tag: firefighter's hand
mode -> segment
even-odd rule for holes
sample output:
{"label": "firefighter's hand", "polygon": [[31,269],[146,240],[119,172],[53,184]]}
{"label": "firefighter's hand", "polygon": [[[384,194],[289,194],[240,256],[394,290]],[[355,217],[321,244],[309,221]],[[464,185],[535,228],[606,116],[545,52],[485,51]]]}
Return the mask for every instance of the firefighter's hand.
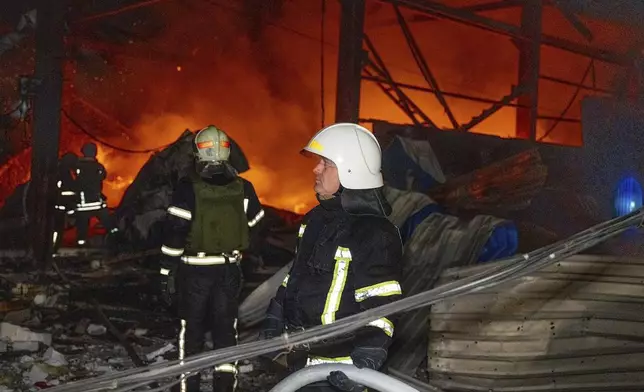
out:
{"label": "firefighter's hand", "polygon": [[381,368],[385,361],[387,357],[387,350],[383,348],[379,347],[356,347],[351,354],[351,357],[354,365],[359,368],[368,368],[373,370],[377,370]]}
{"label": "firefighter's hand", "polygon": [[366,391],[366,388],[362,385],[355,382],[348,378],[346,374],[340,371],[334,371],[327,377],[327,381],[336,389],[340,391],[347,392],[361,392]]}

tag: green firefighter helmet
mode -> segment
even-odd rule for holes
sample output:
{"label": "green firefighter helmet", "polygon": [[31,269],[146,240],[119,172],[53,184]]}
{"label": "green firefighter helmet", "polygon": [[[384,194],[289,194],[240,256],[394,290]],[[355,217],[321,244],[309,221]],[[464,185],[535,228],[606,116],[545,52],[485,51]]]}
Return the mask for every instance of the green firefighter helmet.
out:
{"label": "green firefighter helmet", "polygon": [[198,162],[211,163],[227,162],[229,160],[231,143],[226,133],[213,125],[209,125],[198,132],[194,141],[196,149],[195,154]]}

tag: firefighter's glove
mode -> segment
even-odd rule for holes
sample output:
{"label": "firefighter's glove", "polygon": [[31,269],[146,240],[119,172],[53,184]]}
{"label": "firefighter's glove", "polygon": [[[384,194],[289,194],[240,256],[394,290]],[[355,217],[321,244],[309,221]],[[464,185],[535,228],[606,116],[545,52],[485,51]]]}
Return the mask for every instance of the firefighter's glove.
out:
{"label": "firefighter's glove", "polygon": [[163,268],[163,266],[160,270],[160,288],[161,298],[164,304],[168,306],[172,306],[174,296],[176,292],[175,281],[175,271],[172,269]]}
{"label": "firefighter's glove", "polygon": [[[259,336],[260,340],[269,340],[280,336],[284,332],[283,313],[283,309],[281,304],[273,298],[270,303],[262,327],[262,329]],[[263,355],[263,357],[275,361],[280,356],[286,353],[286,350],[280,350]]]}
{"label": "firefighter's glove", "polygon": [[356,347],[351,354],[351,357],[354,365],[359,368],[368,368],[374,370],[379,370],[384,363],[387,357],[387,350],[381,347]]}
{"label": "firefighter's glove", "polygon": [[336,389],[340,391],[347,392],[361,392],[366,391],[366,387],[350,379],[346,374],[341,371],[332,371],[327,378],[327,381]]}

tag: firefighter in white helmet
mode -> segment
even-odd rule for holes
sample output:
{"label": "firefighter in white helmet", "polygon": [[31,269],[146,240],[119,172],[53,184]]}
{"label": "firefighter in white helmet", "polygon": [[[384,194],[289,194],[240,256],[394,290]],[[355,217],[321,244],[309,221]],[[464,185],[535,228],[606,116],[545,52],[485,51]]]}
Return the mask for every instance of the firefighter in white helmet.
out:
{"label": "firefighter in white helmet", "polygon": [[[243,251],[249,247],[253,233],[264,215],[264,211],[250,182],[240,177],[229,162],[231,142],[225,132],[211,125],[197,132],[194,141],[194,148],[196,159],[196,169],[187,179],[183,180],[175,187],[164,230],[163,258],[160,271],[167,294],[177,291],[177,304],[180,321],[178,336],[179,360],[203,350],[206,330],[211,331],[215,349],[237,345],[237,321],[238,299],[242,280],[240,264]],[[217,365],[213,380],[213,392],[233,391],[237,383],[236,363]],[[200,376],[183,374],[175,389],[184,392],[199,392]]]}
{"label": "firefighter in white helmet", "polygon": [[[402,247],[398,230],[387,218],[391,208],[382,194],[383,180],[381,173],[381,150],[374,134],[357,124],[339,123],[319,131],[304,148],[304,152],[316,159],[314,188],[320,204],[305,215],[301,224],[293,266],[272,300],[263,326],[262,337],[267,339],[324,324],[330,324],[337,320],[398,299],[403,295],[400,284]],[[299,347],[288,353],[287,362],[291,371],[322,363],[346,363],[377,370],[383,365],[394,333],[394,318],[381,318],[368,324],[354,334],[308,347]],[[302,390],[327,390],[362,391],[364,387],[348,380],[342,372],[333,372],[324,383],[309,386]]]}

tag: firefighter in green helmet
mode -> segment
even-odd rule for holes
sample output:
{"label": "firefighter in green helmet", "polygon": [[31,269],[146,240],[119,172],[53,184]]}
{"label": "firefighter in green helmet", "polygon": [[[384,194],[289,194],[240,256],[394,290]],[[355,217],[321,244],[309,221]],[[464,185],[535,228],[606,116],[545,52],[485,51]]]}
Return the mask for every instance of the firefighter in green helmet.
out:
{"label": "firefighter in green helmet", "polygon": [[[252,184],[239,176],[229,162],[231,142],[225,132],[211,125],[198,132],[194,140],[195,170],[189,177],[179,182],[174,190],[165,225],[162,252],[164,256],[160,272],[164,282],[176,282],[178,311],[180,320],[178,339],[179,360],[203,350],[206,330],[211,331],[215,349],[237,345],[237,321],[238,297],[242,280],[240,264],[243,250],[249,248],[252,232],[265,215]],[[236,364],[217,365],[213,380],[213,392],[233,391],[237,385]],[[200,376],[195,373],[182,375],[176,389],[185,392],[199,392]],[[169,289],[176,285],[168,284]]]}

